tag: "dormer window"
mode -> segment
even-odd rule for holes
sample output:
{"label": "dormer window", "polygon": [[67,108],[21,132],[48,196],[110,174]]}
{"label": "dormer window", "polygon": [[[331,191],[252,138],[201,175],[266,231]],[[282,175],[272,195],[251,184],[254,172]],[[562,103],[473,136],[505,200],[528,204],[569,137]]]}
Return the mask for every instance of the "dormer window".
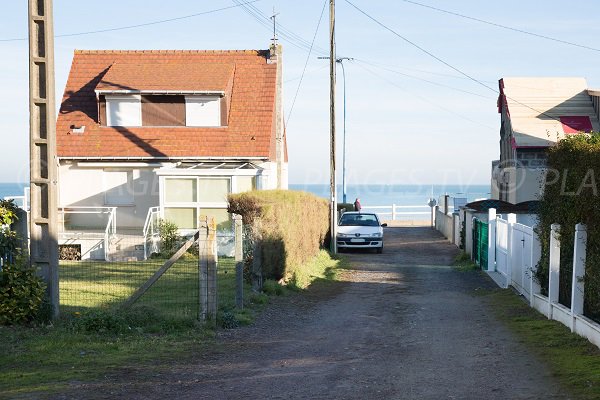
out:
{"label": "dormer window", "polygon": [[130,126],[134,127],[142,125],[141,96],[137,95],[132,95],[112,96],[105,96],[106,104],[106,126]]}
{"label": "dormer window", "polygon": [[192,94],[99,94],[99,103],[100,124],[105,126],[122,127],[138,127],[143,126],[166,127],[186,126],[191,127],[218,127],[228,125],[221,108],[226,109],[224,102],[224,97],[220,95]]}
{"label": "dormer window", "polygon": [[186,118],[186,126],[209,126],[213,127],[222,125],[221,124],[220,98],[215,96],[185,96]]}

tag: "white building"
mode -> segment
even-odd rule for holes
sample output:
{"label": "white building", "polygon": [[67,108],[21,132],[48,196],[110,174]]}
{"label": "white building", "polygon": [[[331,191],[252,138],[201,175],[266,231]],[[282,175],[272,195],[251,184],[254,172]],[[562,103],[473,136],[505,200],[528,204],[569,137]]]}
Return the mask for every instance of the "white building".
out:
{"label": "white building", "polygon": [[184,232],[198,228],[199,215],[214,216],[221,231],[230,228],[230,217],[226,210],[228,194],[256,189],[287,188],[287,155],[282,113],[282,83],[281,46],[274,46],[268,51],[76,51],[57,122],[57,149],[59,160],[60,243],[81,246],[82,258],[116,259],[126,257],[141,258],[148,255],[148,247],[158,218],[172,220]]}
{"label": "white building", "polygon": [[500,159],[492,162],[492,198],[502,200],[514,204],[532,200],[539,200],[546,171],[546,149],[567,135],[583,132],[600,131],[599,111],[600,103],[600,92],[588,90],[585,78],[504,78],[499,81],[500,93],[498,100],[498,111],[501,115],[500,142]]}

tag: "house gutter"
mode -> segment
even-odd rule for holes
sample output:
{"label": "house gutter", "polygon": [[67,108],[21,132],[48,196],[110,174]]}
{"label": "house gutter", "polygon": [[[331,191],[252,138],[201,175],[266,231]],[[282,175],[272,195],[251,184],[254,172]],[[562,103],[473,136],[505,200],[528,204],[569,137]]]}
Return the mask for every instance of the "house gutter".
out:
{"label": "house gutter", "polygon": [[206,161],[215,161],[226,160],[243,161],[250,160],[269,161],[269,157],[168,157],[164,156],[154,157],[111,157],[109,156],[97,157],[73,156],[71,157],[58,157],[59,160],[82,160],[105,161],[119,160],[124,161],[164,160],[166,161],[173,160]]}
{"label": "house gutter", "polygon": [[101,95],[122,94],[154,94],[177,95],[216,95],[221,97],[225,96],[225,91],[196,91],[184,90],[180,91],[166,90],[138,90],[120,89],[118,90],[94,90],[97,96]]}

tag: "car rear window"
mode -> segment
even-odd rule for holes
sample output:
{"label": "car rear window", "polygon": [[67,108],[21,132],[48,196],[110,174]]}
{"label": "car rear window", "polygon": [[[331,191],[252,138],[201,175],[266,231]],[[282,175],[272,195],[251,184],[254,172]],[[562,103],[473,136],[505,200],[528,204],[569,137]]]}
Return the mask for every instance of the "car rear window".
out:
{"label": "car rear window", "polygon": [[345,214],[341,217],[339,225],[342,226],[380,226],[376,215],[372,214]]}

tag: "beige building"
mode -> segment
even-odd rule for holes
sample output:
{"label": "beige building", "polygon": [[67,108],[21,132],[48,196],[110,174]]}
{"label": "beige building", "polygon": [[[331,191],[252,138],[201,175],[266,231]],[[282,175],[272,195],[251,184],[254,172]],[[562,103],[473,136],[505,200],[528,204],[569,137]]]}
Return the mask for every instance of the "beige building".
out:
{"label": "beige building", "polygon": [[504,78],[499,81],[498,111],[501,115],[500,142],[500,159],[493,161],[491,186],[492,198],[506,201],[513,204],[539,199],[546,171],[546,149],[567,135],[583,132],[600,131],[600,91],[588,90],[585,78]]}

